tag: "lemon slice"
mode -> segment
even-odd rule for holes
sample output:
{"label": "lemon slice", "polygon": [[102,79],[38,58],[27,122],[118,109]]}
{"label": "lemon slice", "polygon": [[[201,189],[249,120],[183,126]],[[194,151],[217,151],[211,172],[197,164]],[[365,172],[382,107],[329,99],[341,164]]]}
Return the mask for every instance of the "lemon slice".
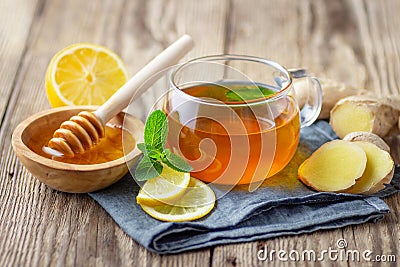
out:
{"label": "lemon slice", "polygon": [[208,186],[202,182],[195,178],[191,178],[189,185],[182,197],[177,200],[173,205],[161,205],[153,206],[141,205],[142,209],[148,214],[152,217],[162,221],[176,222],[196,220],[208,214],[213,208],[215,204],[215,195],[212,189]]}
{"label": "lemon slice", "polygon": [[52,107],[82,105],[101,105],[123,85],[128,80],[128,72],[122,60],[112,51],[102,46],[86,43],[80,43],[71,45],[58,52],[52,59],[47,69],[45,85],[48,99]]}
{"label": "lemon slice", "polygon": [[150,179],[143,185],[136,198],[138,204],[150,205],[171,204],[178,198],[183,195],[190,181],[190,174],[176,171],[166,165],[163,165],[163,170],[161,174],[157,177]]}

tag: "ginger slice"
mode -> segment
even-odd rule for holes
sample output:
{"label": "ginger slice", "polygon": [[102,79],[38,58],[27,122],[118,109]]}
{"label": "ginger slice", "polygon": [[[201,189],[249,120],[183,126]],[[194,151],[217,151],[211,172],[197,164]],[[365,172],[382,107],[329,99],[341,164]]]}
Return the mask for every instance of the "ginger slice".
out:
{"label": "ginger slice", "polygon": [[350,188],[347,192],[350,193],[357,193],[368,194],[377,192],[380,190],[385,188],[385,184],[390,183],[394,173],[394,164],[393,160],[390,155],[387,151],[383,150],[376,145],[368,142],[362,141],[354,141],[353,143],[357,145],[363,149],[367,157],[367,162],[365,170],[361,178],[356,181],[355,185]]}
{"label": "ginger slice", "polygon": [[371,143],[375,145],[381,149],[386,151],[390,154],[390,148],[388,144],[381,138],[375,134],[368,132],[351,132],[344,137],[343,140],[352,141],[350,142],[359,141],[365,141]]}
{"label": "ginger slice", "polygon": [[374,112],[367,105],[361,104],[357,104],[353,102],[349,101],[344,101],[339,105],[335,106],[335,107],[331,112],[330,123],[333,129],[338,136],[342,138],[349,133],[359,131],[368,132],[372,132],[373,127],[374,123]]}
{"label": "ginger slice", "polygon": [[352,187],[363,174],[367,163],[367,156],[363,149],[359,146],[348,141],[338,140],[334,140],[323,145],[318,149],[306,160],[301,164],[298,170],[298,177],[303,183],[318,191],[339,192],[343,191]]}

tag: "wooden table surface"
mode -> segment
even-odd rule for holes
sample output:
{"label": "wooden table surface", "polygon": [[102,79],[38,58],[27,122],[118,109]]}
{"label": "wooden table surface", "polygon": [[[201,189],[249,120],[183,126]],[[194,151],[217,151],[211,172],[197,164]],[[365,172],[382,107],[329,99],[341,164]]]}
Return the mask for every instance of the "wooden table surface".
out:
{"label": "wooden table surface", "polygon": [[[392,211],[382,221],[313,233],[231,245],[223,245],[181,254],[161,256],[147,250],[126,235],[105,211],[87,195],[69,194],[54,191],[37,181],[18,161],[11,147],[11,135],[17,124],[32,114],[50,107],[46,98],[44,83],[45,71],[50,59],[57,51],[74,42],[92,42],[104,45],[116,51],[126,63],[132,74],[179,36],[185,33],[192,35],[196,42],[196,47],[186,58],[223,53],[248,54],[272,59],[288,67],[306,67],[316,75],[333,78],[361,88],[366,88],[380,94],[400,94],[400,0],[369,1],[365,0],[316,1],[310,0],[201,0],[114,0],[94,1],[72,0],[0,0],[0,241],[0,266],[248,266],[267,265],[276,266],[289,265],[330,266],[333,261],[315,262],[262,262],[257,259],[257,251],[265,245],[270,249],[299,250],[311,249],[316,250],[334,247],[338,239],[345,238],[349,249],[370,250],[375,254],[395,255],[400,263],[400,193],[385,199]],[[335,262],[337,266],[367,266],[381,263],[352,262]],[[400,162],[397,138],[391,138],[393,156]]]}

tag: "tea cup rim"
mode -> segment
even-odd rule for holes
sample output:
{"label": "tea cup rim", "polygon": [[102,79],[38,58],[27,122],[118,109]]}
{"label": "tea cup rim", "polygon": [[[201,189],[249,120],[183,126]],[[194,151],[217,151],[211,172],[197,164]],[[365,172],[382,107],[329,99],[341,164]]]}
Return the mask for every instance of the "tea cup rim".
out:
{"label": "tea cup rim", "polygon": [[[230,106],[239,107],[253,105],[257,105],[274,101],[287,95],[292,87],[293,81],[293,77],[290,71],[286,68],[280,64],[274,61],[259,57],[247,55],[233,54],[217,54],[213,55],[209,55],[192,59],[185,62],[181,64],[170,74],[169,79],[169,83],[171,88],[179,94],[194,101],[200,102],[204,104],[216,106]],[[233,102],[224,102],[217,100],[209,98],[202,98],[190,95],[181,90],[174,79],[178,73],[191,64],[201,62],[215,61],[217,60],[242,60],[265,64],[275,68],[285,74],[288,82],[284,87],[275,93],[269,96],[248,100]]]}

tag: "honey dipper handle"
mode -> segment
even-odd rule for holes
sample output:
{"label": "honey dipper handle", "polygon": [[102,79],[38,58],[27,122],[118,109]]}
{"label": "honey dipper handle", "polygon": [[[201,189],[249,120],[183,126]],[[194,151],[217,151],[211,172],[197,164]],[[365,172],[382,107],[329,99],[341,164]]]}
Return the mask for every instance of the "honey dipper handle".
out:
{"label": "honey dipper handle", "polygon": [[188,35],[184,35],[168,47],[139,71],[113,95],[101,106],[97,109],[94,113],[104,124],[125,108],[129,103],[135,94],[136,97],[148,87],[150,87],[154,82],[160,78],[159,75],[154,75],[175,64],[189,51],[193,48],[194,44],[192,38]]}

